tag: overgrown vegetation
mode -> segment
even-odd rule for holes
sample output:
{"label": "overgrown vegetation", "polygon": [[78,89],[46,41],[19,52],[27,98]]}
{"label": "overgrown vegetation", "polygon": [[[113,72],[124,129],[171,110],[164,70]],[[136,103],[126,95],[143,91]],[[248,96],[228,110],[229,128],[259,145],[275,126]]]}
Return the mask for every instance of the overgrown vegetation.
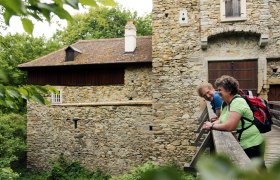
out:
{"label": "overgrown vegetation", "polygon": [[192,174],[184,172],[182,168],[175,165],[170,165],[160,166],[153,163],[145,163],[145,164],[138,166],[134,168],[129,172],[119,176],[111,178],[113,179],[111,180],[191,180],[196,178],[192,175]]}
{"label": "overgrown vegetation", "polygon": [[26,119],[24,115],[16,114],[12,113],[10,114],[6,114],[0,113],[0,179],[5,179],[14,178],[18,177],[18,173],[16,171],[22,168],[26,165],[26,128]]}
{"label": "overgrown vegetation", "polygon": [[58,160],[54,162],[52,169],[48,172],[43,173],[39,174],[35,172],[34,173],[28,172],[23,173],[19,178],[25,180],[29,179],[44,180],[50,179],[69,180],[83,179],[98,180],[192,180],[196,178],[194,176],[183,171],[182,169],[172,165],[168,166],[159,166],[155,164],[151,163],[146,163],[142,165],[138,166],[134,168],[129,172],[122,174],[124,175],[116,176],[112,177],[99,170],[93,172],[86,169],[76,162],[68,162],[61,156]]}

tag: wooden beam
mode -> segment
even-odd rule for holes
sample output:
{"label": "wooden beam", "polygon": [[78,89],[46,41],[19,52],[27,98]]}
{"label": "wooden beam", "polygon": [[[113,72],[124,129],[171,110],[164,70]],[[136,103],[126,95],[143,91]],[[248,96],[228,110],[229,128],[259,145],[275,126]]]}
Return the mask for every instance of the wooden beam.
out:
{"label": "wooden beam", "polygon": [[184,168],[184,170],[189,172],[196,171],[195,168],[196,163],[201,154],[204,152],[207,147],[211,147],[212,141],[211,136],[209,131],[202,143],[195,155],[193,157],[191,162],[189,163],[185,163]]}
{"label": "wooden beam", "polygon": [[280,101],[268,101],[268,104],[272,105],[276,105],[280,106]]}
{"label": "wooden beam", "polygon": [[247,168],[251,162],[251,161],[244,151],[241,147],[239,143],[236,139],[232,134],[231,132],[227,132],[221,131],[212,130],[212,134],[214,146],[217,154],[224,154],[228,157],[237,165],[242,168]]}
{"label": "wooden beam", "polygon": [[278,117],[280,116],[280,111],[278,110],[270,109],[271,114]]}

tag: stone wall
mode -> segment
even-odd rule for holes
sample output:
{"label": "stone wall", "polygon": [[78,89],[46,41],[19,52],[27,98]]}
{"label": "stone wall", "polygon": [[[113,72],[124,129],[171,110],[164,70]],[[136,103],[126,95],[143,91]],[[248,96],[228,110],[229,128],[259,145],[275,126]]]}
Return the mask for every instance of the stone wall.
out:
{"label": "stone wall", "polygon": [[[51,161],[57,159],[60,154],[63,154],[67,159],[80,162],[88,168],[95,170],[99,168],[111,174],[119,174],[124,171],[129,170],[133,167],[148,161],[152,159],[153,135],[150,130],[151,122],[151,106],[100,106],[96,107],[58,106],[50,106],[46,107],[42,106],[29,106],[28,111],[28,127],[27,131],[28,159],[28,165],[34,169],[48,169]],[[79,118],[76,129],[73,116]]]}
{"label": "stone wall", "polygon": [[[153,0],[153,78],[152,82],[153,106],[154,123],[158,130],[154,132],[158,161],[168,161],[173,159],[182,164],[193,154],[195,148],[191,147],[189,142],[195,138],[192,132],[195,128],[194,123],[204,107],[204,103],[197,95],[195,91],[196,87],[202,82],[208,80],[208,61],[237,60],[256,59],[258,62],[258,92],[264,96],[267,91],[267,78],[266,74],[267,68],[267,58],[272,57],[280,57],[279,44],[279,39],[280,35],[279,24],[280,17],[278,12],[280,7],[279,1],[275,0],[269,1],[260,1],[246,0],[247,13],[246,20],[231,22],[222,22],[220,16],[220,0],[195,0],[191,1],[175,0],[163,1],[165,0]],[[179,13],[184,7],[188,13],[188,23],[183,25],[179,23]],[[259,47],[259,41],[264,42],[266,36],[269,36],[268,44],[263,47]],[[205,51],[200,47],[205,44]]]}
{"label": "stone wall", "polygon": [[[99,168],[111,174],[119,174],[130,169],[135,166],[154,159],[152,152],[153,143],[152,124],[151,91],[150,83],[151,71],[151,67],[142,67],[134,68],[132,67],[125,70],[125,84],[121,86],[74,87],[59,87],[63,89],[63,103],[59,105],[51,105],[43,106],[29,102],[28,105],[28,123],[27,128],[28,162],[28,166],[34,169],[48,169],[50,166],[50,161],[55,160],[61,153],[69,160],[79,161],[88,168],[93,169]],[[75,125],[75,118],[79,119]],[[133,105],[133,101],[139,102]],[[84,101],[88,103],[83,106]]]}
{"label": "stone wall", "polygon": [[[154,151],[159,162],[173,161],[178,162],[181,166],[190,159],[195,152],[196,148],[191,146],[191,142],[195,137],[194,131],[196,127],[195,121],[200,113],[200,108],[198,104],[199,100],[195,91],[197,85],[202,82],[201,68],[203,64],[197,57],[190,55],[193,53],[200,50],[200,41],[199,34],[200,30],[199,13],[199,2],[195,1],[171,0],[167,1],[161,0],[153,0],[153,75],[152,84],[154,119],[154,125],[158,128],[154,131],[156,147]],[[183,7],[187,9],[188,13],[188,23],[186,27],[179,24],[179,12]]]}
{"label": "stone wall", "polygon": [[280,84],[280,58],[275,58],[277,59],[268,59],[267,72],[267,76],[269,86],[271,84]]}
{"label": "stone wall", "polygon": [[122,101],[145,100],[151,100],[151,67],[129,67],[125,69],[125,80],[124,85],[119,85],[97,86],[60,86],[62,87],[57,86],[56,88],[62,90],[63,94],[63,103],[82,103],[105,102],[115,102]]}

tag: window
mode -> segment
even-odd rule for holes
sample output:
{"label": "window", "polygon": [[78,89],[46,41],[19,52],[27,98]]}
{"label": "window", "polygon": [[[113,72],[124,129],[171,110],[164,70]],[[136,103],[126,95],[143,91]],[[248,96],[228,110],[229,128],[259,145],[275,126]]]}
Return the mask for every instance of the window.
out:
{"label": "window", "polygon": [[82,53],[80,50],[74,47],[70,46],[68,46],[65,50],[66,55],[65,57],[65,61],[74,61],[76,57],[77,56]]}
{"label": "window", "polygon": [[51,96],[51,101],[53,104],[57,104],[62,103],[62,91],[60,90],[59,89],[57,93],[52,93]]}
{"label": "window", "polygon": [[246,0],[221,0],[221,21],[242,21],[246,20]]}
{"label": "window", "polygon": [[68,50],[67,52],[66,50],[66,56],[65,61],[74,61],[75,56],[75,52],[73,51]]}

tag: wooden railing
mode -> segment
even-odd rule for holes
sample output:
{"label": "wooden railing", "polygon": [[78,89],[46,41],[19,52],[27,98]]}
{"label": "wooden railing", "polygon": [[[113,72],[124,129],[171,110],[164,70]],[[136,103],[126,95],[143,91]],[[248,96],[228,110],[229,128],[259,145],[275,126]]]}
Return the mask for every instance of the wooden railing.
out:
{"label": "wooden railing", "polygon": [[[197,161],[199,157],[206,149],[207,148],[209,148],[210,152],[214,152],[217,154],[223,154],[230,158],[233,162],[234,163],[240,167],[245,168],[250,167],[249,165],[251,161],[244,151],[235,137],[231,132],[226,132],[214,130],[210,131],[204,136],[200,135],[205,133],[205,131],[201,129],[202,126],[204,122],[209,120],[209,115],[213,114],[211,109],[208,105],[198,120],[199,125],[197,130],[198,134],[197,138],[194,142],[193,145],[194,145],[198,146],[198,150],[194,156],[193,157],[191,162],[185,164],[184,169],[186,171],[195,171],[195,166]],[[203,141],[202,142],[202,137],[204,137]]]}
{"label": "wooden railing", "polygon": [[280,101],[269,101],[270,110],[272,117],[273,124],[277,126],[280,126]]}

